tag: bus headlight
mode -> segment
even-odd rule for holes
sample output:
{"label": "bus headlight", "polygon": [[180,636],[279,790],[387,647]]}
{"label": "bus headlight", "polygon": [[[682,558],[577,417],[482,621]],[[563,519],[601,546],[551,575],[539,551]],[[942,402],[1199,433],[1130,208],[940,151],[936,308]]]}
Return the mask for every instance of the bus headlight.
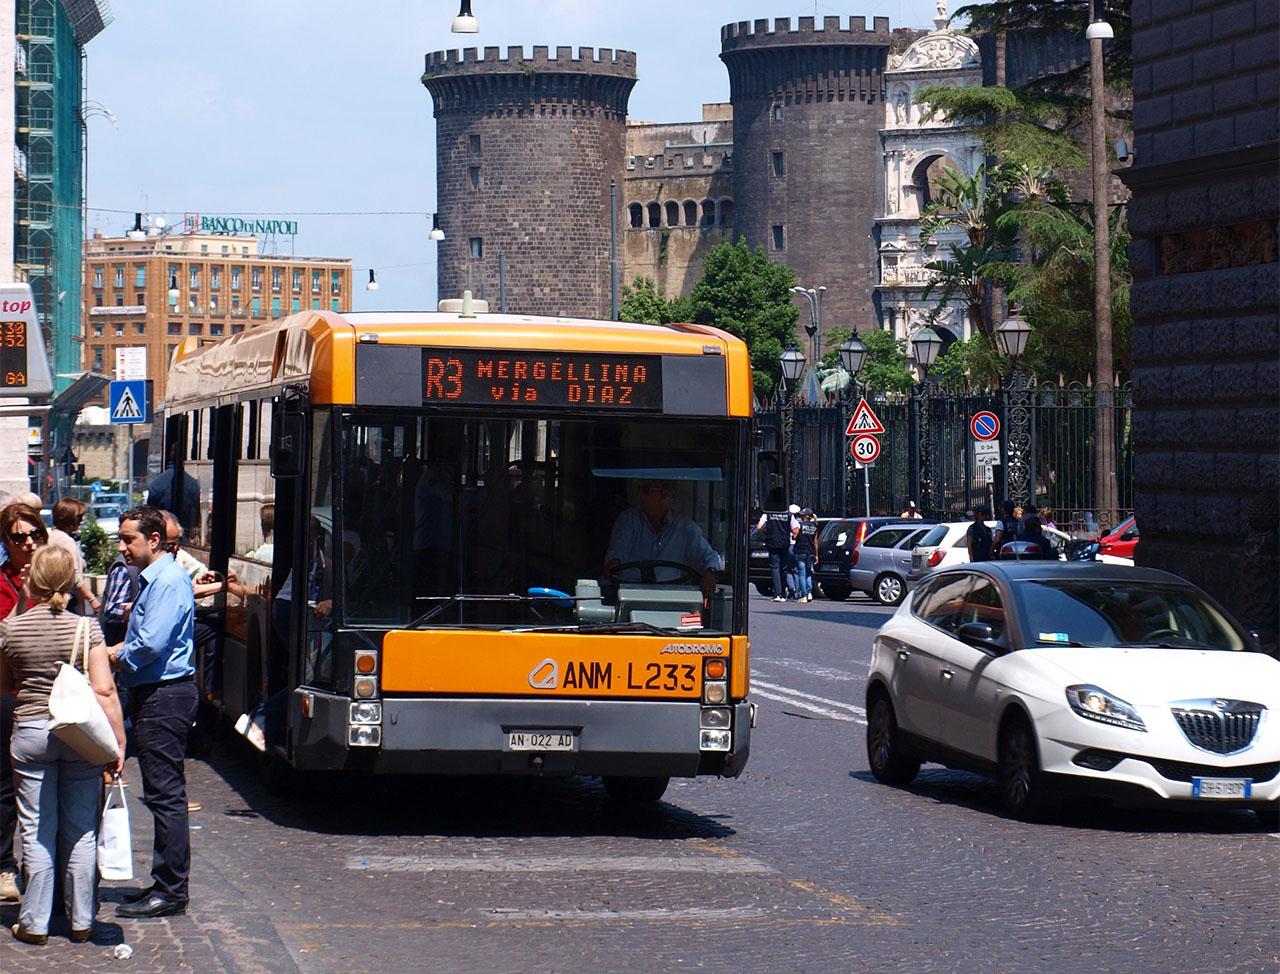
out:
{"label": "bus headlight", "polygon": [[370,699],[377,696],[377,681],[375,677],[358,676],[354,679],[353,688],[353,696],[359,699]]}
{"label": "bus headlight", "polygon": [[702,729],[728,729],[731,724],[731,709],[723,707],[706,707],[701,710],[700,725]]}
{"label": "bus headlight", "polygon": [[354,725],[349,727],[348,745],[354,747],[377,747],[381,745],[381,738],[382,730],[380,726],[372,725]]}
{"label": "bus headlight", "polygon": [[715,751],[726,752],[730,750],[732,738],[730,730],[702,729],[700,733],[700,751]]}
{"label": "bus headlight", "polygon": [[382,723],[382,704],[377,702],[354,702],[350,704],[349,723],[353,725],[376,725]]}

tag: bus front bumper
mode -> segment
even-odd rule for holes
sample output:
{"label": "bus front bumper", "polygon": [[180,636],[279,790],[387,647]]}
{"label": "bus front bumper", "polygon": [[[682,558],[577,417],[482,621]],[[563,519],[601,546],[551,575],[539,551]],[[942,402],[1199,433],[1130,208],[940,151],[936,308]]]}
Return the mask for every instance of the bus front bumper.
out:
{"label": "bus front bumper", "polygon": [[[304,770],[358,770],[396,774],[518,774],[685,777],[711,774],[735,778],[744,769],[750,749],[751,704],[744,700],[733,703],[732,747],[730,751],[700,751],[700,705],[691,701],[584,700],[487,698],[383,698],[382,702],[381,742],[379,746],[348,746],[350,697],[298,689],[290,701],[293,764]],[[576,750],[510,750],[509,735],[515,731],[568,731],[575,735]],[[310,718],[304,715],[303,697],[309,697]]]}

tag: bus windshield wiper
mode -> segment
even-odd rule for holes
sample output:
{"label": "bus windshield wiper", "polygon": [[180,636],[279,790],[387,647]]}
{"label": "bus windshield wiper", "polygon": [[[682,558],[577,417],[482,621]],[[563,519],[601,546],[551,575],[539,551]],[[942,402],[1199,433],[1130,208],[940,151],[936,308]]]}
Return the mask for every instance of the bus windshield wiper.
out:
{"label": "bus windshield wiper", "polygon": [[408,624],[404,629],[419,629],[454,605],[464,603],[508,603],[512,602],[545,604],[553,598],[546,596],[533,596],[511,593],[507,594],[460,594],[447,597]]}
{"label": "bus windshield wiper", "polygon": [[636,621],[626,621],[624,622],[605,622],[520,628],[520,632],[575,632],[599,634],[633,634],[642,633],[669,636],[678,630],[660,628],[648,622]]}

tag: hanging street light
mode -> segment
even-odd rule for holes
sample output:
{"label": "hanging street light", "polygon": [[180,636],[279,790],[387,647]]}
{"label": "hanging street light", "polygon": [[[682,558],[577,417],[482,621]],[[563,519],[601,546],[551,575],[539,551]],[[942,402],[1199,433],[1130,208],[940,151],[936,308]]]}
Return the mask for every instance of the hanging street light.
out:
{"label": "hanging street light", "polygon": [[369,271],[368,282],[366,286],[366,291],[377,291],[379,286],[376,278],[375,271],[371,268]]}
{"label": "hanging street light", "polygon": [[478,21],[472,13],[471,0],[461,0],[459,13],[454,19],[451,26],[451,33],[479,33]]}
{"label": "hanging street light", "polygon": [[783,352],[778,358],[784,379],[788,382],[795,382],[802,376],[805,367],[806,359],[803,353],[793,345]]}
{"label": "hanging street light", "polygon": [[132,241],[144,241],[146,238],[146,233],[142,225],[142,213],[135,213],[135,223],[133,228],[127,232],[127,237]]}
{"label": "hanging street light", "polygon": [[860,372],[867,355],[866,345],[854,335],[839,346],[839,355],[842,366],[851,378]]}
{"label": "hanging street light", "polygon": [[1006,435],[1004,472],[1006,497],[1017,505],[1025,506],[1032,500],[1031,467],[1031,412],[1033,393],[1031,380],[1018,367],[1019,360],[1025,351],[1031,327],[1011,305],[1009,317],[996,329],[997,343],[1001,352],[1011,359],[1011,368],[1007,381],[1003,383],[1003,392]]}
{"label": "hanging street light", "polygon": [[438,242],[445,239],[445,235],[440,226],[439,214],[435,212],[432,216],[432,228],[429,233],[429,239]]}
{"label": "hanging street light", "polygon": [[920,368],[926,372],[934,363],[942,348],[942,339],[932,328],[924,327],[917,331],[911,342],[915,361]]}

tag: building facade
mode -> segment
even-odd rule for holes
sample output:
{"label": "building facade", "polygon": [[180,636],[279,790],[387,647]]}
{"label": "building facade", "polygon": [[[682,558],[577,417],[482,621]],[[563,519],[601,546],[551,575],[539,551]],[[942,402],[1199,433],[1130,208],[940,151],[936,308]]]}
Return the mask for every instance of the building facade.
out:
{"label": "building facade", "polygon": [[1131,436],[1137,453],[1135,510],[1142,537],[1135,554],[1139,563],[1170,570],[1207,588],[1275,647],[1280,579],[1277,557],[1277,500],[1280,495],[1280,78],[1280,7],[1272,0],[1205,0],[1192,11],[1175,4],[1134,4],[1133,20],[1135,164],[1123,174],[1130,189],[1134,411]]}
{"label": "building facade", "polygon": [[[518,47],[507,48],[506,57],[495,47],[428,53],[422,82],[432,96],[436,123],[438,213],[445,238],[438,247],[438,286],[441,297],[457,297],[467,288],[493,306],[524,313],[609,318],[612,266],[621,264],[621,233],[625,226],[622,193],[628,97],[636,81],[635,54],[624,51],[559,48],[534,47],[529,57]],[[612,207],[610,177],[614,179]]]}
{"label": "building facade", "polygon": [[733,141],[732,107],[726,103],[704,104],[701,122],[659,123],[628,121],[626,132],[627,159],[623,183],[626,212],[621,283],[630,284],[638,277],[652,278],[663,295],[687,295],[701,276],[703,261],[708,248],[733,239],[732,161]]}
{"label": "building facade", "polygon": [[153,230],[142,240],[94,234],[86,243],[83,261],[83,370],[113,376],[118,348],[146,348],[146,366],[157,402],[164,394],[168,365],[182,340],[216,341],[292,313],[308,309],[346,312],[352,305],[352,267],[349,258],[261,254],[258,237],[191,233],[161,233]]}

